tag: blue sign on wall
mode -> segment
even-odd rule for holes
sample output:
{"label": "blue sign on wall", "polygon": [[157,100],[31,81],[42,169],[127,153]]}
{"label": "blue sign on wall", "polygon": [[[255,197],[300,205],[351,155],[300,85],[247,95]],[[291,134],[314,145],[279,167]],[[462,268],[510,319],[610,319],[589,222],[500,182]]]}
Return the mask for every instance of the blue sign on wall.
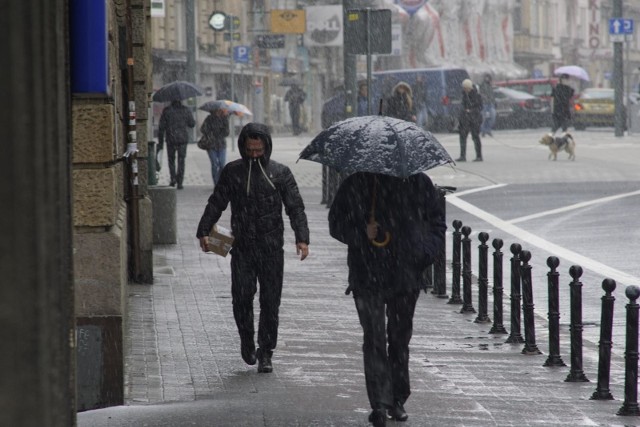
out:
{"label": "blue sign on wall", "polygon": [[633,19],[617,18],[610,18],[609,21],[609,34],[614,35],[619,35],[634,34],[634,23]]}
{"label": "blue sign on wall", "polygon": [[69,5],[70,15],[70,38],[71,52],[70,56],[71,68],[71,88],[73,93],[88,93],[109,94],[108,65],[107,20],[107,6],[105,0],[71,0]]}
{"label": "blue sign on wall", "polygon": [[249,61],[250,46],[246,46],[242,45],[240,46],[234,46],[234,61],[238,62],[239,63],[248,63]]}

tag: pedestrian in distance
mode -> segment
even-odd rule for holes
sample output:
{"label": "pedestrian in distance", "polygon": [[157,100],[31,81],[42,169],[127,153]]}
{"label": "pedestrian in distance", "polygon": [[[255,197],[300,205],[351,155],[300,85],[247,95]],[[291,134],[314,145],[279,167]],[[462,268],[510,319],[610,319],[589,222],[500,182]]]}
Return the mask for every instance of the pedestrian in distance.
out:
{"label": "pedestrian in distance", "polygon": [[412,90],[409,84],[405,82],[399,82],[393,87],[391,95],[387,100],[386,104],[385,115],[407,121],[416,122],[416,117],[414,107]]}
{"label": "pedestrian in distance", "polygon": [[418,75],[416,78],[416,82],[414,86],[413,92],[413,96],[415,103],[417,113],[416,122],[419,126],[426,130],[427,130],[428,126],[428,118],[427,95],[427,89],[425,79],[423,75]]}
{"label": "pedestrian in distance", "polygon": [[290,88],[286,93],[284,99],[288,103],[290,116],[292,124],[293,135],[299,135],[302,131],[301,122],[300,124],[301,115],[301,111],[302,105],[306,98],[306,93],[298,85],[294,84]]}
{"label": "pedestrian in distance", "polygon": [[380,174],[357,173],[348,177],[339,188],[329,212],[329,228],[331,236],[348,246],[348,266],[349,270],[347,294],[352,292],[364,337],[363,344],[364,369],[367,392],[372,411],[368,419],[376,427],[385,426],[387,417],[400,421],[409,419],[404,406],[411,392],[409,374],[409,345],[412,335],[414,313],[422,282],[422,273],[433,261],[444,244],[446,226],[444,213],[436,189],[426,174],[420,172],[405,179]]}
{"label": "pedestrian in distance", "polygon": [[483,104],[482,99],[477,89],[471,80],[465,79],[462,83],[462,108],[459,119],[460,157],[455,161],[462,162],[466,162],[466,148],[467,138],[470,132],[473,140],[476,154],[474,161],[483,161],[480,134],[480,128],[483,120],[482,115]]}
{"label": "pedestrian in distance", "polygon": [[211,172],[214,185],[219,182],[221,173],[226,161],[226,138],[230,133],[228,113],[225,109],[219,108],[210,112],[200,129],[206,143],[207,151],[211,164]]}
{"label": "pedestrian in distance", "polygon": [[[175,100],[162,111],[159,123],[158,136],[158,150],[162,149],[166,139],[167,154],[170,176],[170,186],[175,186],[179,189],[183,189],[183,180],[185,172],[185,161],[189,139],[189,128],[195,127],[195,120],[189,108],[181,103],[179,100]],[[177,172],[176,169],[176,154],[177,156]]]}
{"label": "pedestrian in distance", "polygon": [[[283,282],[284,254],[284,225],[282,211],[283,204],[295,235],[296,252],[302,261],[308,256],[309,232],[304,204],[291,170],[286,166],[271,159],[272,141],[268,126],[258,123],[249,123],[243,127],[238,138],[238,148],[241,158],[227,164],[224,168],[200,220],[196,235],[204,252],[209,251],[207,237],[227,206],[231,204],[231,229],[234,239],[231,251],[231,291],[234,317],[240,337],[242,359],[249,365],[255,365],[257,359],[259,373],[272,372],[272,356],[277,343],[280,304]],[[258,326],[258,347],[256,351],[254,338],[255,332],[253,310],[253,302],[258,282],[260,289],[260,312]]]}
{"label": "pedestrian in distance", "polygon": [[357,116],[364,116],[369,115],[368,87],[367,82],[360,82],[358,87],[357,106]]}
{"label": "pedestrian in distance", "polygon": [[563,74],[560,78],[558,83],[552,90],[551,96],[552,98],[552,119],[553,123],[551,131],[552,135],[559,129],[561,128],[563,132],[566,132],[572,117],[571,110],[571,100],[574,94],[574,88],[564,83],[569,79],[569,75]]}
{"label": "pedestrian in distance", "polygon": [[483,106],[482,114],[483,116],[483,121],[481,127],[481,136],[483,137],[487,135],[492,136],[492,131],[496,118],[496,104],[494,90],[492,83],[492,77],[489,73],[485,74],[482,82],[479,86],[479,91],[482,98]]}

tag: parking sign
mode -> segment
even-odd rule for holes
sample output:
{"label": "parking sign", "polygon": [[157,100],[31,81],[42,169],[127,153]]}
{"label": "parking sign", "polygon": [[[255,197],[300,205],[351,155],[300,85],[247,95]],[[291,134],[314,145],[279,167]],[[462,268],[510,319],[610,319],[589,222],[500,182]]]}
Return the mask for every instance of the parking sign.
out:
{"label": "parking sign", "polygon": [[249,58],[250,46],[241,45],[239,46],[234,46],[234,61],[238,62],[239,63],[247,63],[249,62]]}

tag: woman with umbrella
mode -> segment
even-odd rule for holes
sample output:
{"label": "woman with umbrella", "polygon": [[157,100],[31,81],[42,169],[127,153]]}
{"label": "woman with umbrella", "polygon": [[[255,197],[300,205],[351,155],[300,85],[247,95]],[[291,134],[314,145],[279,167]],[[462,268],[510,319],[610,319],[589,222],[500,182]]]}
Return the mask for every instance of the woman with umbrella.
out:
{"label": "woman with umbrella", "polygon": [[569,123],[571,119],[571,100],[574,94],[574,89],[565,83],[569,78],[569,74],[561,74],[559,82],[552,90],[552,102],[553,114],[552,112],[553,123],[551,131],[553,135],[558,129],[562,128],[563,133],[567,131]]}
{"label": "woman with umbrella", "polygon": [[201,128],[202,138],[206,141],[205,145],[211,164],[211,172],[214,185],[219,182],[221,172],[226,162],[226,137],[230,134],[228,111],[222,108],[218,108],[210,111],[209,115],[205,120]]}

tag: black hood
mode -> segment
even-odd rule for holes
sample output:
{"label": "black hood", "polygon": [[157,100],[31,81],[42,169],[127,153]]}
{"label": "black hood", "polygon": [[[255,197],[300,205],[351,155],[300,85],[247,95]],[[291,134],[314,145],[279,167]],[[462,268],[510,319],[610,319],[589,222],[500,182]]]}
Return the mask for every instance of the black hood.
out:
{"label": "black hood", "polygon": [[269,161],[272,150],[272,141],[270,131],[267,125],[260,123],[247,123],[242,129],[238,137],[237,146],[242,157],[245,161],[249,160],[245,150],[247,137],[254,134],[259,137],[265,144],[265,152],[263,156],[264,160],[262,163],[266,165]]}

